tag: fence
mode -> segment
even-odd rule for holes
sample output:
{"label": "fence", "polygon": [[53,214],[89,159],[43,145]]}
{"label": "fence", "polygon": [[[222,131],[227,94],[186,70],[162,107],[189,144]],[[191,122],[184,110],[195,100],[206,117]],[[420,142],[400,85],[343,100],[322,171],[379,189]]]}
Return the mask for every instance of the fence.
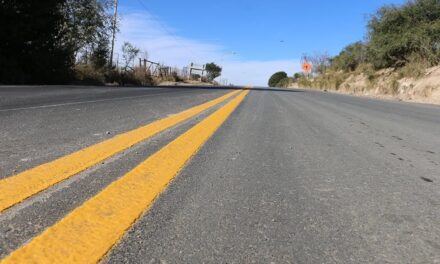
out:
{"label": "fence", "polygon": [[192,62],[188,67],[184,67],[180,69],[176,67],[165,66],[165,65],[145,59],[139,58],[139,62],[138,66],[146,71],[147,74],[154,77],[161,77],[161,78],[169,76],[178,76],[185,80],[194,79],[198,79],[203,78],[206,72],[205,65],[199,65]]}

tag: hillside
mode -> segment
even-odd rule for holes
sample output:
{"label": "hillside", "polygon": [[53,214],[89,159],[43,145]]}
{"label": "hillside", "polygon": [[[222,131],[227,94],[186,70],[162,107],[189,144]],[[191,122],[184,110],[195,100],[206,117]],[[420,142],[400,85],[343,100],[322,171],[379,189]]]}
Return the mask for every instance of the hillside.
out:
{"label": "hillside", "polygon": [[[296,87],[322,89],[360,95],[395,98],[403,100],[433,103],[440,103],[440,0],[412,0],[400,5],[385,5],[378,9],[376,13],[371,15],[367,24],[367,33],[363,40],[348,45],[337,55],[332,57],[326,52],[310,54],[304,54],[302,58],[303,65],[311,65],[307,73],[297,73],[292,77],[277,80],[275,86],[286,87]],[[272,86],[270,80],[268,85]]]}
{"label": "hillside", "polygon": [[399,100],[419,102],[436,104],[440,104],[440,66],[435,66],[422,71],[419,76],[405,77],[403,71],[390,68],[377,71],[361,70],[359,69],[351,73],[345,73],[341,71],[335,72],[329,72],[314,78],[306,79],[302,79],[297,82],[290,83],[289,87],[302,88],[309,88],[332,91],[348,94],[385,98],[394,98]]}

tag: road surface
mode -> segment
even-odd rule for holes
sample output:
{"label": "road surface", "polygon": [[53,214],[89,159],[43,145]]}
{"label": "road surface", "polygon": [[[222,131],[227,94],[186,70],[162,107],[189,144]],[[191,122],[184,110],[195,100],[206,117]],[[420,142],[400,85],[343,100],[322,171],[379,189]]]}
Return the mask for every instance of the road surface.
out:
{"label": "road surface", "polygon": [[440,263],[440,107],[436,106],[377,100],[311,91],[262,88],[129,88],[69,87],[1,87],[0,92],[0,255],[4,263],[46,262],[135,263]]}

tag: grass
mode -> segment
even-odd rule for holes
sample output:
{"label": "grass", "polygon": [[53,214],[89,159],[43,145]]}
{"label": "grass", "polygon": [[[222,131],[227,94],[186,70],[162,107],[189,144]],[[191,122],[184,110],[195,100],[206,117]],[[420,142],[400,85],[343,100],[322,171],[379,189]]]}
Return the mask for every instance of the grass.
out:
{"label": "grass", "polygon": [[399,82],[397,78],[395,77],[393,78],[392,78],[390,86],[390,91],[391,95],[397,95],[399,92]]}
{"label": "grass", "polygon": [[431,97],[433,92],[435,89],[435,87],[431,86],[426,86],[421,92],[421,96],[423,97],[427,97],[425,98]]}
{"label": "grass", "polygon": [[75,77],[75,81],[73,81],[77,84],[86,85],[102,85],[105,83],[105,79],[106,79],[104,74],[103,71],[94,69],[92,65],[86,64],[79,64],[74,67]]}
{"label": "grass", "polygon": [[403,67],[398,70],[399,76],[399,77],[404,78],[411,78],[418,79],[422,77],[425,73],[426,69],[432,66],[428,61],[421,58],[417,56],[414,55],[409,57],[408,63],[406,63]]}

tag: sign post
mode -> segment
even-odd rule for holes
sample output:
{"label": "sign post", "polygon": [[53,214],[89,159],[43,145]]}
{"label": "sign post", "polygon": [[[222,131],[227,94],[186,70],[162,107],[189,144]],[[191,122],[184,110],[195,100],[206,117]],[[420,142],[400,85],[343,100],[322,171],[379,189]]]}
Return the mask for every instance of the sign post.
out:
{"label": "sign post", "polygon": [[306,77],[309,77],[311,72],[312,72],[312,64],[307,61],[304,61],[302,64],[302,68],[303,72],[308,76]]}

